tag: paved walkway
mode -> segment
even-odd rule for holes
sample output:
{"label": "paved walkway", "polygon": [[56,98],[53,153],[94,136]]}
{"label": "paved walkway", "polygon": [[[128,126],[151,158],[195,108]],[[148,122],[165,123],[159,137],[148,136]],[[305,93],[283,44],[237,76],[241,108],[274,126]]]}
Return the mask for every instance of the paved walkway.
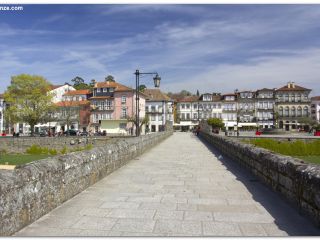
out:
{"label": "paved walkway", "polygon": [[177,133],[154,148],[84,191],[32,224],[18,232],[15,236],[275,236],[298,235],[320,235],[320,230],[314,227],[309,221],[302,217],[276,194],[265,187],[244,169],[224,158],[220,159],[219,154],[198,139],[189,133]]}

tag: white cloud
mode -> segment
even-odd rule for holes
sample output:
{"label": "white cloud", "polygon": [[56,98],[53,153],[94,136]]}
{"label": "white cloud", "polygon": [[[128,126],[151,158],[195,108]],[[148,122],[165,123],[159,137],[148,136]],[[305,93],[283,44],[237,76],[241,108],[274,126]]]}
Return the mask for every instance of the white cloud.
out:
{"label": "white cloud", "polygon": [[181,82],[167,84],[163,87],[167,89],[178,91],[182,89],[186,89],[194,92],[195,88],[205,93],[209,89],[213,92],[233,92],[234,89],[245,90],[254,90],[265,87],[272,88],[278,88],[284,85],[289,81],[293,81],[297,84],[305,87],[313,89],[312,95],[319,95],[320,93],[319,79],[320,59],[320,49],[311,49],[303,51],[293,57],[284,56],[274,57],[258,58],[246,64],[224,64],[216,66],[213,66],[204,71],[201,71],[188,79]]}

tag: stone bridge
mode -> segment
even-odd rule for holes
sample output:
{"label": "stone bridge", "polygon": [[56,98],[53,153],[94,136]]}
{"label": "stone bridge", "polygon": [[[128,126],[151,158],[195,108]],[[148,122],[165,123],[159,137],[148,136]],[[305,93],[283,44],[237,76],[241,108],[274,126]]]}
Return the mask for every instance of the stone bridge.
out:
{"label": "stone bridge", "polygon": [[269,189],[247,170],[221,154],[197,137],[189,133],[175,133],[150,150],[132,160],[127,164],[88,188],[23,229],[15,233],[14,236],[275,236],[320,235],[320,230],[310,220],[300,215],[296,209],[289,204],[278,194]]}

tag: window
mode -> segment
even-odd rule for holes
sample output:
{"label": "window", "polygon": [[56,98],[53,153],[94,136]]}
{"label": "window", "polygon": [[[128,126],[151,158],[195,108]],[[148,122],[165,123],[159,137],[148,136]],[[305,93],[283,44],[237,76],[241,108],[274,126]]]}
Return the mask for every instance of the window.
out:
{"label": "window", "polygon": [[126,108],[122,108],[121,117],[122,118],[126,118],[127,116],[127,109]]}
{"label": "window", "polygon": [[121,103],[124,104],[126,103],[126,95],[123,95],[121,98]]}
{"label": "window", "polygon": [[197,104],[194,104],[193,107],[195,109],[197,109]]}
{"label": "window", "polygon": [[151,106],[151,112],[155,112],[156,111],[156,107],[155,106]]}
{"label": "window", "polygon": [[296,110],[294,106],[291,108],[291,116],[294,117],[296,116]]}
{"label": "window", "polygon": [[181,115],[181,119],[184,120],[185,118],[185,114],[183,112]]}
{"label": "window", "polygon": [[100,88],[97,88],[96,91],[98,93],[100,93]]}
{"label": "window", "polygon": [[197,113],[194,113],[193,115],[193,119],[197,119]]}
{"label": "window", "polygon": [[189,120],[190,120],[190,113],[187,113],[186,115],[186,119]]}
{"label": "window", "polygon": [[299,106],[297,110],[297,116],[300,117],[302,116],[302,108]]}
{"label": "window", "polygon": [[163,120],[163,116],[161,115],[158,116],[158,121],[162,121]]}
{"label": "window", "polygon": [[109,90],[107,88],[103,88],[103,92],[107,92]]}
{"label": "window", "polygon": [[156,120],[155,115],[151,115],[151,121],[155,121]]}
{"label": "window", "polygon": [[221,104],[218,104],[218,107],[216,108],[221,109]]}
{"label": "window", "polygon": [[308,116],[308,108],[306,105],[303,109],[303,114],[304,116]]}
{"label": "window", "polygon": [[213,108],[215,109],[216,108],[216,104],[213,104],[212,107]]}
{"label": "window", "polygon": [[281,116],[282,118],[283,114],[283,107],[279,107],[279,116]]}
{"label": "window", "polygon": [[284,114],[287,118],[289,115],[289,107],[285,107],[285,112]]}
{"label": "window", "polygon": [[190,109],[190,104],[186,104],[186,109]]}
{"label": "window", "polygon": [[301,102],[301,94],[297,94],[297,101],[300,102]]}
{"label": "window", "polygon": [[185,109],[185,104],[181,104],[181,108],[184,109]]}
{"label": "window", "polygon": [[114,92],[114,88],[109,88],[109,92]]}
{"label": "window", "polygon": [[286,99],[284,99],[287,103],[289,100],[289,94],[285,94],[284,98]]}
{"label": "window", "polygon": [[126,129],[127,124],[125,123],[119,123],[119,128],[122,129]]}
{"label": "window", "polygon": [[112,108],[112,101],[107,100],[106,103],[107,107],[106,105],[107,110],[113,109]]}

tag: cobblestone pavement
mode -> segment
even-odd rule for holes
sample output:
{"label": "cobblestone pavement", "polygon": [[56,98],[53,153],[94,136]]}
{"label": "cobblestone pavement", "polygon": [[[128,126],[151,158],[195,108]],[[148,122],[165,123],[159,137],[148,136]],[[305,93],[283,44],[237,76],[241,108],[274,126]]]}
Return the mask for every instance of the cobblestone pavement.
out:
{"label": "cobblestone pavement", "polygon": [[27,227],[16,233],[15,236],[257,236],[320,235],[320,230],[314,227],[311,222],[298,214],[296,210],[289,205],[275,193],[271,191],[245,170],[229,160],[222,157],[216,152],[190,133],[176,133],[138,158],[133,160],[123,167],[63,204]]}

